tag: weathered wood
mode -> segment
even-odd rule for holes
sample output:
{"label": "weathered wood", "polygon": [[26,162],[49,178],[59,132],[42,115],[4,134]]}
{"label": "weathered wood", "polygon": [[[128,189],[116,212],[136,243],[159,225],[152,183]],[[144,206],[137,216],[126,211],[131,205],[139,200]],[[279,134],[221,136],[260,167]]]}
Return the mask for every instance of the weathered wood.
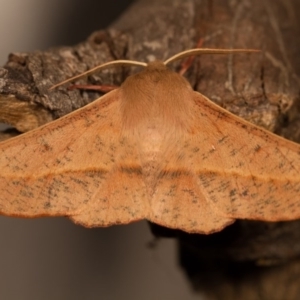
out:
{"label": "weathered wood", "polygon": [[[9,56],[9,61],[0,71],[0,121],[10,124],[21,132],[27,131],[66,114],[98,97],[95,92],[69,91],[63,86],[49,93],[48,88],[56,83],[106,61],[125,58],[147,61],[154,59],[164,59],[182,50],[194,47],[199,39],[203,39],[203,47],[222,48],[254,48],[263,49],[262,53],[257,55],[219,56],[204,56],[197,59],[187,75],[194,88],[227,109],[248,120],[295,141],[300,141],[299,78],[300,73],[299,46],[298,39],[300,28],[296,13],[300,5],[300,0],[279,1],[261,0],[248,1],[198,0],[175,1],[169,0],[139,0],[118,21],[106,30],[96,31],[85,41],[72,47],[62,47],[30,53],[15,53]],[[300,222],[265,223],[240,221],[220,233],[207,236],[185,235],[175,232],[167,233],[178,237],[181,253],[181,263],[197,290],[206,291],[209,299],[298,299],[300,294],[299,273],[299,262]],[[130,69],[113,69],[88,77],[88,83],[120,84],[127,75],[135,71]]]}

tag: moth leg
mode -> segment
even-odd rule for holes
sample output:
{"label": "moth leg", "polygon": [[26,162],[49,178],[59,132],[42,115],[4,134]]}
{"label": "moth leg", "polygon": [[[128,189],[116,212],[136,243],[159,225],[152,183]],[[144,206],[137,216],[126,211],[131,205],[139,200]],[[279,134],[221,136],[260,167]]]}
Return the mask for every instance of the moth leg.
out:
{"label": "moth leg", "polygon": [[84,90],[98,91],[101,92],[106,93],[116,89],[120,87],[119,86],[111,85],[79,85],[76,84],[69,86],[68,89],[71,90],[77,89]]}
{"label": "moth leg", "polygon": [[[179,75],[184,75],[189,68],[190,68],[193,63],[195,59],[195,56],[189,56],[187,59],[183,60],[183,61],[180,66]],[[201,48],[203,45],[204,40],[201,38],[200,38],[196,46],[196,48]]]}

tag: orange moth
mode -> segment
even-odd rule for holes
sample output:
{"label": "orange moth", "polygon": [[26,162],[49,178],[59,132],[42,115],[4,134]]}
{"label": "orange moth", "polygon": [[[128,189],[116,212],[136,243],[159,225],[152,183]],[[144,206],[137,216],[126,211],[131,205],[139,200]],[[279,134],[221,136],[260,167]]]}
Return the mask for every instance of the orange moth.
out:
{"label": "orange moth", "polygon": [[205,53],[221,53],[252,52],[247,50],[192,49],[178,54],[164,62],[145,63],[128,61],[115,61],[96,68],[101,69],[119,64],[142,65],[144,70],[127,78],[121,86],[96,100],[92,103],[59,119],[18,137],[0,143],[0,213],[5,215],[27,217],[50,216],[67,216],[77,223],[89,227],[123,224],[143,219],[171,228],[175,228],[192,233],[211,233],[220,230],[237,219],[250,219],[270,221],[289,220],[300,218],[300,145],[279,137],[232,114],[213,103],[203,95],[194,91],[184,78],[165,66],[171,62],[187,56]]}

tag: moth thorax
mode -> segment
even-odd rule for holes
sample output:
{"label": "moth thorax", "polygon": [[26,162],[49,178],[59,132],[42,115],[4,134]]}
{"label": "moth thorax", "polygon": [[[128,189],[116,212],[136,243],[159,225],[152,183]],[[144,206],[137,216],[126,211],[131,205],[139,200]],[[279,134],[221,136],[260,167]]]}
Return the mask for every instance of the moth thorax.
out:
{"label": "moth thorax", "polygon": [[170,126],[182,126],[188,123],[188,118],[192,113],[192,90],[188,82],[181,76],[176,73],[165,68],[154,69],[156,68],[146,69],[142,72],[129,77],[124,83],[121,88],[123,116],[124,116],[124,122],[130,128],[138,126],[137,124],[153,122],[160,125],[164,128]]}

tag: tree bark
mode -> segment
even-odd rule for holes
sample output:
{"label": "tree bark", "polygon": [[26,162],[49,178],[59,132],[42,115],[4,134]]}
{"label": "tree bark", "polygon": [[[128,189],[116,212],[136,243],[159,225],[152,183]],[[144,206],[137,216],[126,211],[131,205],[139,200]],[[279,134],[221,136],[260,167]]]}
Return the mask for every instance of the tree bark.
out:
{"label": "tree bark", "polygon": [[[300,0],[255,0],[251,1],[195,0],[176,1],[170,0],[139,0],[108,29],[94,32],[86,41],[71,47],[59,47],[40,52],[10,54],[8,63],[0,70],[0,121],[10,124],[18,131],[1,132],[0,139],[4,139],[22,132],[26,132],[64,115],[92,101],[100,95],[94,92],[70,91],[64,86],[48,91],[52,85],[102,63],[116,59],[131,59],[145,61],[156,59],[163,60],[183,50],[195,47],[200,38],[205,48],[253,48],[263,50],[260,54],[225,56],[207,56],[198,58],[186,74],[194,88],[228,110],[254,123],[295,141],[300,141],[300,116],[299,85],[300,65],[298,36],[300,32],[300,22],[295,13],[300,6]],[[300,229],[300,221],[275,223],[239,221],[219,233],[207,236],[186,234],[152,225],[155,235],[173,236],[178,239],[181,263],[196,291],[206,292],[208,299],[298,299],[300,295]],[[120,84],[133,70],[110,69],[102,73],[89,76],[87,84]]]}

